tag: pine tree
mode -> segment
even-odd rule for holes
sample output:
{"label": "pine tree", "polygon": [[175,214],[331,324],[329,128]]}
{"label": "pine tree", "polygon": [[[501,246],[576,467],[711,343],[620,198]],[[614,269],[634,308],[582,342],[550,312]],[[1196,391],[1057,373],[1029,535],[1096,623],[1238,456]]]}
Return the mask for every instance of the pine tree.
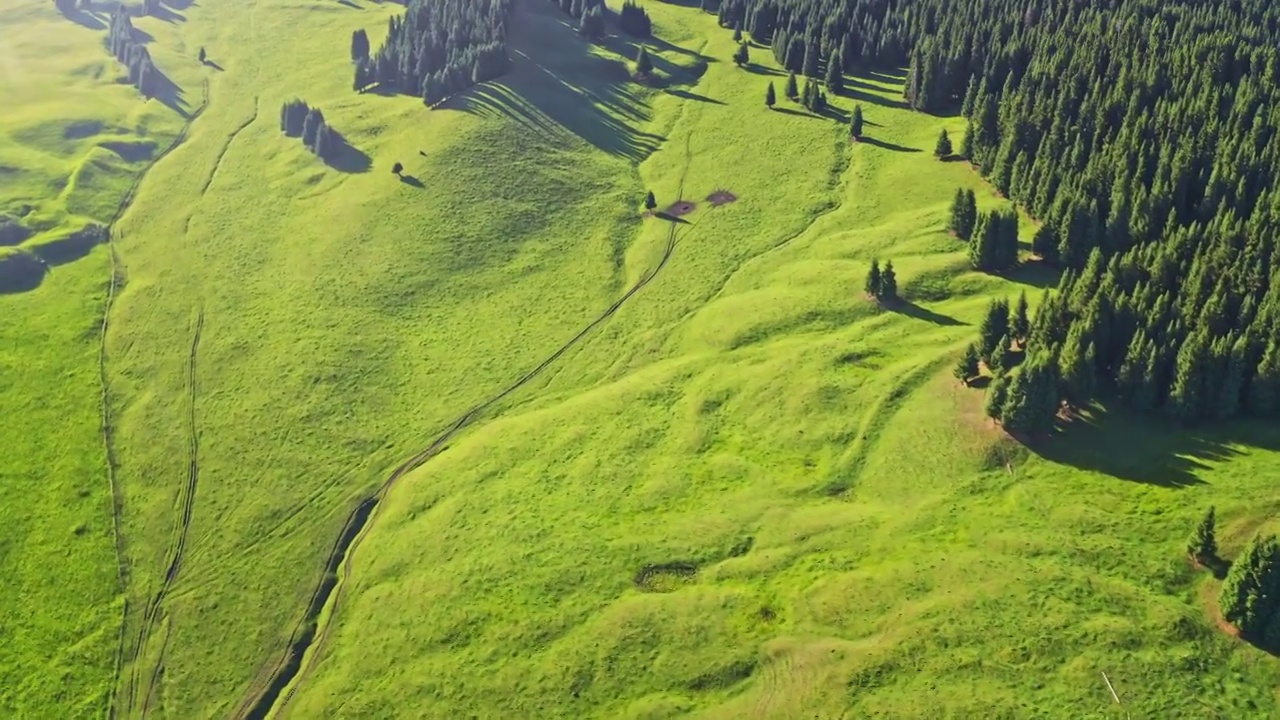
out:
{"label": "pine tree", "polygon": [[647,78],[651,76],[654,70],[652,62],[646,47],[641,45],[636,58],[636,74],[638,77]]}
{"label": "pine tree", "polygon": [[864,286],[864,290],[867,295],[878,298],[882,290],[882,276],[878,260],[873,259]]}
{"label": "pine tree", "polygon": [[806,46],[803,64],[803,74],[809,78],[815,78],[819,76],[819,71],[821,62],[820,47],[817,42],[811,42]]}
{"label": "pine tree", "polygon": [[395,162],[391,168],[392,173],[398,176],[402,173],[404,169],[403,165],[399,162]]}
{"label": "pine tree", "polygon": [[1006,401],[1000,412],[1004,426],[1012,433],[1041,434],[1051,432],[1058,405],[1057,376],[1051,358],[1032,356],[1011,377]]}
{"label": "pine tree", "polygon": [[1032,241],[1032,251],[1049,262],[1056,262],[1059,242],[1055,231],[1050,223],[1046,222],[1036,231]]}
{"label": "pine tree", "polygon": [[1179,420],[1185,423],[1192,423],[1202,418],[1204,406],[1205,367],[1208,350],[1207,334],[1204,330],[1194,333],[1180,348],[1177,355],[1176,373],[1169,397],[1169,411]]}
{"label": "pine tree", "polygon": [[1059,358],[1062,389],[1068,404],[1076,408],[1083,407],[1092,397],[1096,388],[1096,349],[1091,338],[1086,337],[1083,323],[1079,322],[1073,324]]}
{"label": "pine tree", "polygon": [[956,365],[953,374],[959,380],[967,387],[969,383],[969,380],[979,374],[979,359],[977,350],[974,344],[970,343],[966,348],[965,353]]}
{"label": "pine tree", "polygon": [[979,331],[978,351],[984,362],[990,364],[993,353],[1002,338],[1009,335],[1009,307],[1007,301],[998,298],[990,303]]}
{"label": "pine tree", "polygon": [[973,161],[973,143],[974,127],[971,121],[966,125],[966,130],[961,142],[960,153],[960,157],[966,160]]}
{"label": "pine tree", "polygon": [[657,203],[655,195],[652,191],[648,191],[645,200],[644,205],[647,210],[652,211],[657,207]]}
{"label": "pine tree", "polygon": [[891,260],[886,262],[880,276],[880,285],[877,297],[883,301],[894,301],[898,299],[896,274]]}
{"label": "pine tree", "polygon": [[1274,535],[1266,536],[1255,536],[1232,564],[1222,586],[1219,598],[1220,609],[1224,618],[1240,630],[1241,634],[1248,638],[1258,639],[1273,619],[1277,601],[1280,596],[1280,549]]}
{"label": "pine tree", "polygon": [[993,374],[1002,374],[1007,373],[1013,369],[1014,364],[1010,338],[1006,335],[1001,337],[992,351],[990,355],[990,360],[988,364]]}
{"label": "pine tree", "polygon": [[1187,552],[1190,557],[1203,564],[1215,561],[1217,557],[1217,546],[1215,529],[1216,525],[1215,510],[1211,505],[1205,515],[1190,536],[1187,543]]}
{"label": "pine tree", "polygon": [[765,101],[768,109],[773,109],[776,103],[776,95],[773,83],[769,82],[767,88]]}
{"label": "pine tree", "polygon": [[959,238],[964,239],[968,239],[965,233],[970,229],[965,227],[966,219],[966,196],[963,188],[958,188],[953,200],[948,225],[948,229]]}
{"label": "pine tree", "polygon": [[799,89],[795,72],[790,72],[787,81],[785,88],[786,97],[793,101],[797,100],[799,96]]}
{"label": "pine tree", "polygon": [[351,52],[351,58],[353,62],[358,62],[367,61],[369,57],[370,45],[367,33],[362,29],[358,29],[352,33]]}
{"label": "pine tree", "polygon": [[843,82],[843,71],[839,54],[831,56],[828,60],[827,68],[825,78],[825,86],[831,93],[839,95],[843,91],[844,87]]}
{"label": "pine tree", "polygon": [[198,53],[198,60],[202,65],[207,63],[207,54],[205,48],[201,47]]}
{"label": "pine tree", "polygon": [[993,376],[988,389],[984,405],[984,411],[987,416],[999,422],[1003,420],[1003,409],[1007,403],[1010,380],[1009,376],[1003,373],[998,373]]}
{"label": "pine tree", "polygon": [[951,142],[947,132],[944,128],[940,133],[936,144],[934,153],[937,158],[946,160],[951,157],[953,151]]}
{"label": "pine tree", "polygon": [[1280,409],[1280,344],[1273,339],[1268,344],[1257,367],[1256,372],[1250,384],[1246,404],[1249,411],[1254,417],[1265,418],[1274,417]]}
{"label": "pine tree", "polygon": [[748,43],[743,42],[738,45],[733,58],[736,65],[740,67],[744,67],[748,65],[750,61]]}
{"label": "pine tree", "polygon": [[861,138],[864,124],[863,113],[861,105],[855,105],[852,113],[850,125],[850,136],[856,140]]}
{"label": "pine tree", "polygon": [[1010,330],[1011,336],[1020,346],[1025,348],[1031,331],[1028,301],[1024,290],[1019,294],[1010,323]]}
{"label": "pine tree", "polygon": [[737,21],[734,26],[733,39],[735,43],[743,43],[743,30],[742,25],[740,21]]}

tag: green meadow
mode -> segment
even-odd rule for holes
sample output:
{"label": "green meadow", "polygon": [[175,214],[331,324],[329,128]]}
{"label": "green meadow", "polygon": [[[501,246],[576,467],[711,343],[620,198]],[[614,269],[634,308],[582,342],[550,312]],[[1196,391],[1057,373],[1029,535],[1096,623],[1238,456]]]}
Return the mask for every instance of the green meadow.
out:
{"label": "green meadow", "polygon": [[[1243,422],[1190,431],[1098,407],[1030,446],[1011,439],[984,417],[982,390],[959,385],[950,372],[993,299],[1052,288],[1057,276],[1030,258],[1004,278],[971,271],[965,245],[944,231],[956,187],[975,188],[983,210],[1005,204],[967,164],[932,157],[939,130],[961,137],[965,120],[905,110],[901,72],[853,75],[825,117],[785,100],[767,110],[764,87],[786,83],[767,47],[753,46],[750,67],[734,66],[732,34],[696,8],[652,1],[654,82],[630,78],[638,43],[616,34],[592,45],[546,0],[519,0],[511,32],[513,71],[428,110],[414,97],[352,92],[348,39],[364,27],[376,48],[397,5],[352,0],[236,0],[174,5],[135,22],[178,94],[144,102],[104,47],[105,10],[63,15],[48,2],[3,0],[0,28],[0,211],[32,231],[0,252],[0,267],[25,268],[0,296],[0,480],[9,494],[0,520],[0,713],[7,717],[248,717],[299,636],[313,638],[269,717],[1270,717],[1280,712],[1277,660],[1217,629],[1214,579],[1185,560],[1184,539],[1209,504],[1217,505],[1225,558],[1280,511],[1280,429]],[[319,108],[353,148],[332,168],[279,131],[279,106],[295,97]],[[904,302],[883,308],[861,291],[871,260],[894,262]],[[334,572],[325,563],[354,509],[376,491],[380,500]],[[695,207],[677,219],[641,213],[646,189],[666,208],[683,199]],[[109,245],[66,242],[91,222],[113,227]],[[850,143],[846,118],[859,103],[867,120],[864,140]],[[318,587],[337,587],[316,617],[306,611]]]}

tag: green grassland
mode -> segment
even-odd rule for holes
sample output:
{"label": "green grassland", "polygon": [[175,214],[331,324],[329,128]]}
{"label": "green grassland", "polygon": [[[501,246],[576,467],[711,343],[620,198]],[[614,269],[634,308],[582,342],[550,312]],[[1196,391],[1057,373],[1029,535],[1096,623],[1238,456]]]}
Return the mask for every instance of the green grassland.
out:
{"label": "green grassland", "polygon": [[[1033,262],[1002,279],[969,271],[964,247],[942,229],[956,186],[974,187],[984,209],[1002,203],[964,163],[939,163],[930,152],[940,127],[960,136],[964,121],[903,110],[900,75],[859,75],[830,118],[763,104],[765,82],[784,83],[766,48],[755,47],[750,69],[733,66],[731,34],[697,9],[653,1],[655,82],[629,79],[632,40],[585,44],[549,2],[521,0],[512,27],[514,71],[427,112],[415,98],[351,93],[347,41],[362,26],[376,45],[397,5],[306,0],[232,0],[170,7],[180,19],[140,18],[154,57],[181,93],[142,103],[89,28],[25,0],[0,10],[0,36],[27,68],[58,44],[37,78],[0,72],[0,93],[21,92],[21,113],[0,117],[0,172],[0,213],[27,203],[43,229],[12,252],[28,253],[89,221],[108,222],[140,172],[147,172],[114,230],[119,276],[105,340],[106,393],[128,584],[120,597],[100,414],[99,333],[113,265],[106,247],[56,267],[30,292],[0,294],[0,410],[5,418],[0,474],[10,492],[0,536],[5,650],[0,656],[0,711],[18,717],[98,715],[112,698],[121,717],[241,716],[282,660],[349,512],[400,464],[467,417],[439,454],[389,487],[346,562],[299,676],[274,714],[293,717],[926,717],[1267,717],[1279,712],[1276,659],[1216,631],[1207,578],[1182,559],[1182,540],[1208,503],[1218,505],[1227,558],[1279,509],[1280,431],[1241,423],[1190,433],[1096,409],[1046,442],[1024,447],[984,421],[981,391],[958,386],[949,373],[990,300],[1055,282]],[[330,168],[278,131],[278,107],[296,96],[319,108],[353,148]],[[906,303],[885,310],[860,292],[870,259],[893,259]],[[644,190],[699,204],[681,223],[638,214]],[[867,139],[849,144],[842,120],[856,101],[865,107]],[[738,198],[719,208],[703,200],[720,189]],[[122,612],[121,667],[113,672]],[[193,61],[202,46],[216,66]]]}

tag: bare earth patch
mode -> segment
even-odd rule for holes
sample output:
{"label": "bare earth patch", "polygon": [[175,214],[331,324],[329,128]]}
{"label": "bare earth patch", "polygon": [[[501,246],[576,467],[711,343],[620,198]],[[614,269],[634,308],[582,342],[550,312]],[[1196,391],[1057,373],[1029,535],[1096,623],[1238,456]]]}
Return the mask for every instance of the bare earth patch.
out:
{"label": "bare earth patch", "polygon": [[674,217],[681,217],[690,214],[696,210],[696,206],[693,202],[685,200],[679,200],[667,208],[663,214]]}
{"label": "bare earth patch", "polygon": [[717,207],[734,202],[738,199],[736,195],[729,191],[721,189],[714,192],[707,197],[707,201],[714,207]]}

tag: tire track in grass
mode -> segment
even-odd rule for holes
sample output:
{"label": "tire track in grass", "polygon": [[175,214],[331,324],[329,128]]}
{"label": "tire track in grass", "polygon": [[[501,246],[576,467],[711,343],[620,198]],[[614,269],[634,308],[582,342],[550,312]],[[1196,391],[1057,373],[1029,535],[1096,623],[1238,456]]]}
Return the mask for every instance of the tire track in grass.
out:
{"label": "tire track in grass", "polygon": [[151,635],[160,617],[163,602],[179,576],[184,556],[193,512],[199,474],[198,456],[199,448],[196,407],[197,391],[198,351],[204,323],[204,312],[201,308],[197,314],[192,340],[189,351],[186,383],[188,412],[187,443],[188,462],[186,479],[179,496],[180,511],[176,525],[176,538],[171,548],[169,562],[162,585],[149,602],[144,613],[133,658],[134,663],[129,688],[129,710],[135,709],[139,701],[139,691],[146,689],[141,695],[141,716],[146,716],[163,666],[164,652],[168,644],[168,627],[154,666],[144,689],[140,661],[151,639]]}
{"label": "tire track in grass", "polygon": [[134,181],[108,224],[107,246],[111,271],[100,331],[99,368],[101,391],[101,426],[112,504],[113,533],[117,558],[119,591],[124,599],[113,672],[112,691],[107,709],[108,718],[114,720],[118,714],[120,680],[126,653],[129,610],[128,586],[130,578],[126,544],[122,527],[123,498],[116,475],[117,462],[113,444],[107,365],[108,360],[107,339],[114,302],[127,276],[115,245],[123,236],[118,229],[118,223],[131,205],[141,184],[151,169],[185,141],[191,127],[209,105],[209,82],[207,78],[202,82],[202,102],[187,118],[186,122],[168,146],[155,155]]}
{"label": "tire track in grass", "polygon": [[[629,300],[653,281],[669,262],[681,236],[679,223],[671,222],[663,253],[658,262],[605,310],[553,353],[500,392],[468,410],[447,426],[431,443],[395,468],[382,485],[357,505],[350,514],[331,550],[321,580],[314,590],[306,612],[292,633],[285,653],[272,668],[261,691],[253,689],[237,710],[234,717],[248,720],[260,720],[274,715],[291,701],[314,666],[304,666],[305,658],[317,656],[324,648],[350,574],[354,555],[377,516],[381,502],[398,481],[442,451],[450,440],[488,410],[522,388],[536,378],[598,327],[606,322]],[[687,138],[685,151],[686,163],[680,179],[680,192],[682,196],[692,154],[692,135]],[[330,621],[317,628],[317,621],[327,607]],[[685,238],[696,226],[696,221],[686,224]]]}

